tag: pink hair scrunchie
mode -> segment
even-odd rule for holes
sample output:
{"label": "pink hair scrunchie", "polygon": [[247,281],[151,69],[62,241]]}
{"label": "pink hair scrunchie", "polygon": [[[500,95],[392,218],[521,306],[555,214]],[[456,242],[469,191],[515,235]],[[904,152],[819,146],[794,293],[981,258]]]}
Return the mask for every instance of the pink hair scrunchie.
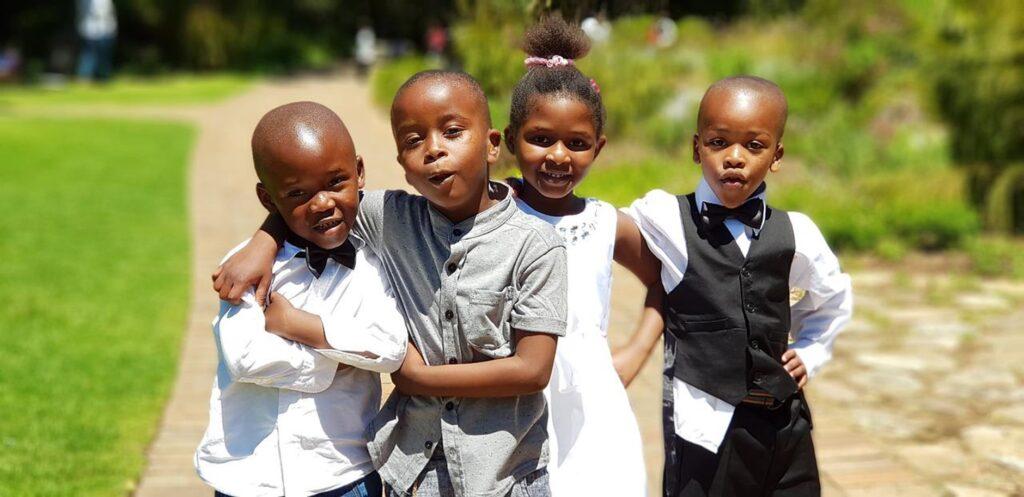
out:
{"label": "pink hair scrunchie", "polygon": [[549,67],[547,68],[560,67],[574,65],[573,59],[568,59],[559,55],[555,55],[550,58],[531,56],[525,59],[525,64],[527,67],[542,66]]}

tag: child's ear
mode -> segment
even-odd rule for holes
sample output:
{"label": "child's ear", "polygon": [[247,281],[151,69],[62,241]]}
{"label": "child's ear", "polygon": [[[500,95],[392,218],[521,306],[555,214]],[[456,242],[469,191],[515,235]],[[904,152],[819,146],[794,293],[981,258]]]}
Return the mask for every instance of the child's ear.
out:
{"label": "child's ear", "polygon": [[256,192],[259,200],[262,205],[271,213],[278,213],[276,206],[273,202],[270,194],[262,183],[256,183]]}
{"label": "child's ear", "polygon": [[602,150],[605,145],[607,140],[605,135],[601,135],[598,140],[595,147],[594,158],[596,159]]}
{"label": "child's ear", "polygon": [[784,155],[784,147],[782,142],[780,141],[776,147],[775,153],[773,157],[773,161],[770,167],[770,172],[778,172],[781,168],[781,161]]}
{"label": "child's ear", "polygon": [[488,133],[488,150],[487,161],[490,166],[496,163],[500,154],[500,149],[502,134],[498,129],[490,129]]}
{"label": "child's ear", "polygon": [[700,165],[701,161],[699,150],[699,137],[697,133],[693,134],[692,147],[693,151],[692,153],[693,161]]}
{"label": "child's ear", "polygon": [[507,126],[504,130],[504,134],[505,144],[510,153],[515,154],[514,145],[515,140],[511,133],[511,129]]}
{"label": "child's ear", "polygon": [[364,164],[362,157],[360,155],[356,155],[356,168],[358,183],[358,189],[360,190],[364,189],[365,185]]}

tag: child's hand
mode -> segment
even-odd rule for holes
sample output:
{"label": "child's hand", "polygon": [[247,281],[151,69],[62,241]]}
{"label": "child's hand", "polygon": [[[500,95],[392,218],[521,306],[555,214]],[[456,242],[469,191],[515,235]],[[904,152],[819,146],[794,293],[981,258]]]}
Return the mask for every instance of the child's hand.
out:
{"label": "child's hand", "polygon": [[289,329],[289,320],[296,309],[291,305],[290,301],[275,291],[271,297],[268,304],[265,309],[265,323],[266,331],[276,334],[285,338],[289,338],[285,330]]}
{"label": "child's hand", "polygon": [[241,297],[248,288],[256,285],[256,298],[259,305],[264,305],[272,276],[271,270],[277,251],[277,244],[269,235],[261,236],[257,233],[248,244],[222,264],[212,275],[214,289],[221,299],[237,305],[241,302]]}
{"label": "child's hand", "polygon": [[807,383],[808,379],[806,367],[795,350],[789,349],[782,355],[783,365],[785,369],[797,383],[799,388],[803,388]]}

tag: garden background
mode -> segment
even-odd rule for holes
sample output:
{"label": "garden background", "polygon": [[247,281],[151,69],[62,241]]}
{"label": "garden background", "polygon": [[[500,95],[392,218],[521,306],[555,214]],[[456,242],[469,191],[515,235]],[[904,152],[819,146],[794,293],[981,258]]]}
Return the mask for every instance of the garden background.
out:
{"label": "garden background", "polygon": [[[819,429],[833,425],[847,430],[825,441],[822,455],[832,495],[963,495],[1024,495],[1024,336],[1024,242],[1024,6],[1013,0],[864,0],[737,0],[712,3],[680,1],[476,1],[376,2],[213,0],[178,3],[143,0],[117,1],[116,78],[100,84],[75,81],[71,75],[76,48],[74,4],[15,1],[0,8],[0,50],[17,52],[17,69],[0,83],[0,254],[0,376],[0,495],[121,495],[139,491],[141,475],[153,472],[155,438],[166,432],[169,400],[181,381],[189,330],[209,325],[195,303],[212,299],[194,278],[213,269],[196,234],[216,239],[222,228],[193,229],[197,221],[236,216],[197,191],[197,176],[246,202],[250,200],[244,138],[261,112],[300,97],[354,105],[381,120],[395,90],[415,70],[441,66],[462,68],[480,80],[488,94],[496,127],[507,122],[509,91],[524,70],[517,40],[530,20],[552,10],[574,20],[593,15],[606,17],[611,35],[578,64],[599,83],[607,109],[609,144],[580,191],[623,206],[654,187],[680,193],[692,189],[700,174],[689,153],[698,99],[711,81],[742,72],[778,81],[791,102],[783,170],[769,178],[773,203],[812,216],[855,277],[858,316],[837,346],[835,364],[811,385]],[[351,72],[356,30],[366,25],[376,32],[379,56],[366,80]],[[656,384],[640,382],[629,391],[647,436],[659,426]],[[612,342],[624,340],[636,301],[617,302]],[[441,25],[451,42],[443,54],[425,55],[427,30]],[[237,143],[202,142],[216,126],[238,127]],[[677,31],[669,44],[652,39],[652,26],[665,15]],[[230,246],[253,227],[251,207],[232,224]],[[242,171],[237,177],[196,172],[217,160]],[[386,128],[376,138],[384,167],[394,167]],[[495,176],[516,174],[507,161]],[[362,114],[340,112],[351,126]],[[646,377],[656,383],[658,367],[650,365]],[[849,455],[865,439],[871,448]],[[242,177],[241,186],[215,182]],[[196,388],[208,396],[208,378]]]}

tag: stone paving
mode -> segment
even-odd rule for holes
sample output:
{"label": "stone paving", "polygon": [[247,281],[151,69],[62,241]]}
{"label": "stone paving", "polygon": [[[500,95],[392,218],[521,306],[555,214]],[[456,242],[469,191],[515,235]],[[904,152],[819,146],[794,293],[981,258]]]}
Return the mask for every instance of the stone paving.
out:
{"label": "stone paving", "polygon": [[[1024,332],[1024,283],[979,280],[953,273],[936,264],[924,269],[882,268],[860,263],[854,274],[856,317],[837,344],[834,361],[808,387],[815,423],[815,437],[826,497],[893,496],[1024,497]],[[241,96],[215,105],[189,108],[86,112],[186,120],[195,123],[200,131],[190,170],[190,214],[194,244],[192,275],[192,308],[183,344],[179,375],[156,438],[148,451],[149,464],[133,494],[140,497],[207,496],[212,492],[195,477],[191,456],[205,426],[209,390],[215,363],[215,352],[208,325],[215,311],[208,275],[224,252],[250,234],[263,214],[253,196],[248,137],[258,117],[270,107],[293,100],[315,100],[327,104],[344,117],[367,164],[370,188],[402,188],[405,182],[395,162],[386,116],[371,105],[366,85],[345,77],[325,77],[263,83]],[[659,494],[661,462],[660,347],[628,392],[641,425],[652,496]],[[614,347],[628,340],[644,294],[637,281],[616,266],[610,338]]]}

